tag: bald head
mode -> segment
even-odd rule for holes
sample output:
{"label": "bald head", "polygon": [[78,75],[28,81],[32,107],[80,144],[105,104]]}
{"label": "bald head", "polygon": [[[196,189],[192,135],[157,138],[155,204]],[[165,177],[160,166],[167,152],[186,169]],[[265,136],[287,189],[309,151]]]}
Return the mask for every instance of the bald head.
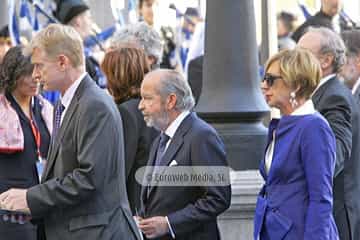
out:
{"label": "bald head", "polygon": [[329,29],[322,27],[318,28],[310,28],[300,39],[297,46],[303,48],[310,50],[317,58],[320,62],[322,71],[323,78],[324,77],[331,74],[338,73],[341,69],[341,67],[345,64],[346,58],[345,51],[346,49],[343,41],[339,35]]}
{"label": "bald head", "polygon": [[320,52],[321,48],[322,35],[320,33],[312,31],[308,31],[300,38],[297,44],[298,47],[306,49],[310,51],[315,55],[316,55]]}

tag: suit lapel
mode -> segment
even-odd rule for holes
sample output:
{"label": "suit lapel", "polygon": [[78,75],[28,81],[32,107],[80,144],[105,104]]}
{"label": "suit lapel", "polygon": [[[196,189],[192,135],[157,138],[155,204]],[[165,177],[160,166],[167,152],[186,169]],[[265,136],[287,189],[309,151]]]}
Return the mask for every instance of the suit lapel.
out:
{"label": "suit lapel", "polygon": [[161,166],[168,166],[173,159],[176,154],[183,144],[184,140],[184,136],[190,128],[192,124],[195,119],[196,114],[194,113],[190,113],[183,121],[178,128],[175,133],[161,161]]}
{"label": "suit lapel", "polygon": [[[153,168],[156,156],[156,152],[159,144],[160,138],[160,136],[156,137],[150,151],[147,165],[149,168],[146,168],[144,178],[150,174],[152,174],[152,170],[150,173],[149,169],[151,168],[153,171]],[[148,185],[142,187],[141,194],[142,201],[145,203],[148,198],[148,196],[147,198],[149,188]]]}
{"label": "suit lapel", "polygon": [[357,103],[360,104],[360,87],[358,87],[355,92],[354,95],[353,95]]}
{"label": "suit lapel", "polygon": [[[168,166],[169,164],[172,160],[183,144],[184,140],[184,136],[188,131],[191,128],[192,124],[196,117],[196,113],[190,113],[183,121],[178,128],[175,133],[161,161],[161,166]],[[151,166],[154,166],[154,162],[156,157],[156,151],[158,147],[160,138],[159,136],[151,151],[152,152],[151,157],[149,163],[151,163],[150,167]],[[154,186],[150,188],[150,192],[147,194],[149,199],[157,186]],[[166,170],[164,168],[162,172]]]}
{"label": "suit lapel", "polygon": [[89,83],[90,80],[87,75],[82,81],[76,91],[67,110],[66,111],[62,122],[55,139],[52,141],[50,147],[48,156],[47,166],[42,177],[42,178],[44,182],[47,178],[55,162],[56,156],[57,156],[61,141],[64,136],[73,116],[76,111],[78,105],[78,101],[82,94],[85,88]]}
{"label": "suit lapel", "polygon": [[175,134],[168,147],[162,159],[161,160],[161,166],[168,166],[173,159],[175,155],[183,144],[184,140],[183,141],[183,136],[180,132],[179,134]]}
{"label": "suit lapel", "polygon": [[160,134],[154,141],[154,143],[151,149],[149,156],[149,160],[147,165],[150,166],[154,166],[156,157],[156,153],[160,142]]}
{"label": "suit lapel", "polygon": [[317,111],[317,107],[322,97],[325,93],[328,85],[332,83],[331,82],[335,81],[336,77],[335,75],[334,77],[330,79],[321,86],[316,91],[313,95],[311,99],[312,99],[313,102],[316,109]]}
{"label": "suit lapel", "polygon": [[67,128],[74,113],[77,107],[78,103],[77,99],[73,98],[69,107],[64,116],[63,121],[56,137],[52,143],[50,154],[48,161],[48,165],[47,170],[49,171],[45,171],[44,180],[46,179],[47,175],[52,167],[55,161],[60,145],[62,138],[63,138]]}

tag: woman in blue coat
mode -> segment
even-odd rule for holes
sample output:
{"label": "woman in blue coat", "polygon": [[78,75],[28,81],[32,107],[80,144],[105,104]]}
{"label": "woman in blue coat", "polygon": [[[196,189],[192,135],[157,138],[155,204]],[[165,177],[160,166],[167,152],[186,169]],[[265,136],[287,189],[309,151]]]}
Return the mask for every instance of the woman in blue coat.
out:
{"label": "woman in blue coat", "polygon": [[265,156],[260,166],[260,171],[265,181],[264,185],[258,196],[254,224],[254,239],[267,240],[295,240],[299,239],[334,240],[338,239],[338,234],[332,213],[333,198],[332,187],[332,180],[335,164],[335,138],[326,120],[315,110],[310,97],[320,82],[320,65],[314,56],[308,51],[300,49],[282,51],[269,59],[265,69],[266,73],[262,82],[262,90],[269,106],[278,108],[281,113],[281,118],[271,120],[269,127],[268,144],[265,152]]}

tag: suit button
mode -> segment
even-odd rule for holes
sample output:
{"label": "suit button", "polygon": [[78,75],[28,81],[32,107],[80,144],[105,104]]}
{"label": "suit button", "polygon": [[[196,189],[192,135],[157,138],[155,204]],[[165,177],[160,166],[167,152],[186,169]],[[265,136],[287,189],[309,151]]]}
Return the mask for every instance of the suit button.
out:
{"label": "suit button", "polygon": [[277,208],[273,208],[272,211],[273,213],[274,211],[274,213],[278,211],[278,209]]}

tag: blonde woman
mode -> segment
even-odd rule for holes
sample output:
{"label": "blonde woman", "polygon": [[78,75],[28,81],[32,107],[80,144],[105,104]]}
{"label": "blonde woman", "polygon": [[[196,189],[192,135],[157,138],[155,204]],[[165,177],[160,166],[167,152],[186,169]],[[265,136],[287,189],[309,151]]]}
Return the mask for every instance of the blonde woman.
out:
{"label": "blonde woman", "polygon": [[319,83],[321,74],[320,65],[314,56],[305,49],[283,50],[269,59],[265,68],[266,72],[261,86],[268,105],[280,109],[282,117],[278,119],[273,119],[270,124],[268,142],[264,159],[260,166],[260,171],[265,181],[264,185],[258,197],[255,218],[254,238],[262,240],[326,239],[331,240],[339,239],[332,213],[333,200],[332,185],[332,180],[335,164],[335,138],[326,120],[316,111],[310,98],[311,94]]}

